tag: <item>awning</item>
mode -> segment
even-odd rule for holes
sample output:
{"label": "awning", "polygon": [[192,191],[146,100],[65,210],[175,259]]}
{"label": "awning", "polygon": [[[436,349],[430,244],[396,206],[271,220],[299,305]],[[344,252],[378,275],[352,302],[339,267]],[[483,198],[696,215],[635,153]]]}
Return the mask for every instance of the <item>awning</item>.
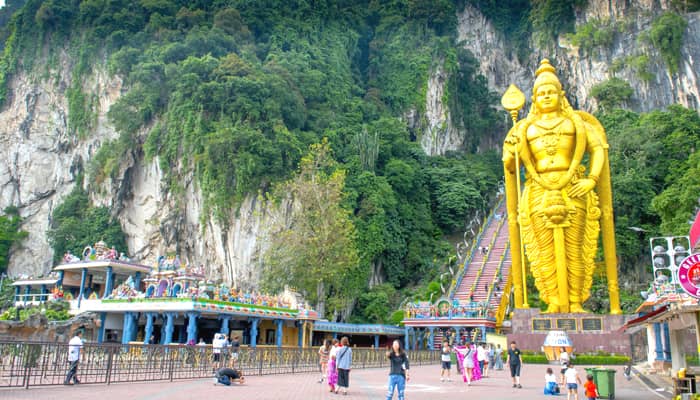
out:
{"label": "awning", "polygon": [[[633,329],[636,331],[649,319],[654,317],[667,311],[669,307],[668,305],[664,305],[656,310],[644,315],[629,321],[623,325],[619,331],[626,332]],[[630,333],[635,333],[633,332],[627,332]]]}
{"label": "awning", "polygon": [[84,268],[92,270],[106,271],[107,267],[112,267],[115,273],[134,272],[140,272],[145,274],[151,272],[151,267],[143,265],[114,260],[98,260],[96,261],[88,261],[62,264],[54,268],[54,271],[68,271],[75,270],[79,271]]}
{"label": "awning", "polygon": [[55,279],[48,279],[26,280],[19,280],[12,283],[12,286],[24,286],[29,285],[27,286],[48,285],[54,285],[57,281],[57,279],[53,278]]}

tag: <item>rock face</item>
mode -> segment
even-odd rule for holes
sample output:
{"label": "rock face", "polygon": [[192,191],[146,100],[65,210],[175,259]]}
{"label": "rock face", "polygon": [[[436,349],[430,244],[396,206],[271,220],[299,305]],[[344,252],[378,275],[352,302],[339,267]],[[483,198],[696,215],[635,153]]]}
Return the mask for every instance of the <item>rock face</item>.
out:
{"label": "rock face", "polygon": [[[27,73],[18,73],[10,82],[10,98],[0,113],[0,209],[10,205],[17,206],[25,221],[22,227],[30,236],[13,250],[9,270],[10,275],[46,273],[52,266],[52,252],[46,237],[52,211],[77,184],[86,185],[75,180],[100,146],[118,136],[105,114],[124,91],[120,77],[111,77],[99,67],[83,85],[85,93],[96,93],[99,100],[96,124],[89,137],[81,139],[69,133],[65,89],[70,86],[70,64],[65,58],[49,75],[58,78],[45,80]],[[630,82],[634,92],[630,107],[638,111],[646,111],[676,103],[699,108],[700,13],[687,14],[688,26],[684,39],[681,64],[678,73],[671,75],[655,49],[637,44],[637,37],[650,26],[653,17],[669,7],[670,0],[590,0],[586,9],[577,16],[577,23],[607,18],[625,22],[626,30],[618,35],[610,48],[596,49],[591,55],[582,55],[564,40],[548,51],[535,47],[527,59],[520,62],[508,48],[507,41],[478,10],[468,6],[458,14],[458,42],[471,51],[480,62],[480,68],[492,90],[501,94],[510,83],[516,83],[529,97],[536,67],[541,58],[548,57],[556,64],[571,103],[590,111],[595,108],[595,101],[589,95],[592,86],[613,76],[612,63],[634,52],[649,55],[648,71],[653,78],[645,81],[628,64],[613,74]],[[193,176],[186,176],[182,182],[183,192],[176,196],[168,192],[162,183],[163,175],[157,160],[146,160],[141,152],[135,150],[127,157],[115,179],[103,182],[99,191],[91,194],[93,202],[110,207],[128,236],[128,253],[135,259],[150,263],[166,252],[177,252],[185,263],[204,264],[212,278],[220,277],[243,288],[249,288],[258,281],[262,239],[270,222],[265,203],[252,195],[244,200],[239,210],[222,223],[204,215],[202,195]],[[404,118],[427,153],[433,155],[461,149],[465,141],[465,133],[452,125],[449,108],[444,101],[448,77],[438,59],[427,82],[425,111],[409,111]],[[498,146],[505,132],[495,132],[488,144]]]}

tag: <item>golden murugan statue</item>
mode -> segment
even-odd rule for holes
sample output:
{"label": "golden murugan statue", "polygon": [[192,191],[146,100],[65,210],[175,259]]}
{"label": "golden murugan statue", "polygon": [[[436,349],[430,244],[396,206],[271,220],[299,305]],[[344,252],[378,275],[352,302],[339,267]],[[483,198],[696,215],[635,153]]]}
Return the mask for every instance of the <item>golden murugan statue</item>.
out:
{"label": "golden murugan statue", "polygon": [[[609,166],[606,135],[603,127],[595,117],[585,112],[573,110],[565,96],[555,70],[548,60],[544,59],[537,70],[533,91],[533,104],[526,118],[516,122],[518,113],[525,101],[524,95],[512,84],[502,99],[503,106],[510,111],[515,124],[506,137],[503,150],[508,219],[513,265],[511,269],[516,308],[527,308],[524,250],[541,299],[548,304],[547,313],[574,313],[585,312],[582,305],[590,295],[598,238],[602,228],[604,252],[612,315],[620,313]],[[521,165],[525,173],[525,183],[522,192],[520,183]],[[584,164],[584,154],[588,154],[588,166]]]}

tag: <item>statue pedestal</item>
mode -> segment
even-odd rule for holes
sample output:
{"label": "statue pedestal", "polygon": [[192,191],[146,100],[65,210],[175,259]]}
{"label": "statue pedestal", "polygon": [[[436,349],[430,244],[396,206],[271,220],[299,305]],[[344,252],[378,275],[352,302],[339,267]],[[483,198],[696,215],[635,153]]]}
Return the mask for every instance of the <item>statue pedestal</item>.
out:
{"label": "statue pedestal", "polygon": [[576,353],[603,351],[610,353],[630,355],[630,340],[629,335],[619,330],[628,320],[634,319],[635,315],[616,315],[573,313],[544,314],[538,309],[516,309],[511,320],[511,330],[507,337],[508,342],[515,340],[521,350],[541,351],[546,336],[550,330],[565,330],[572,341]]}

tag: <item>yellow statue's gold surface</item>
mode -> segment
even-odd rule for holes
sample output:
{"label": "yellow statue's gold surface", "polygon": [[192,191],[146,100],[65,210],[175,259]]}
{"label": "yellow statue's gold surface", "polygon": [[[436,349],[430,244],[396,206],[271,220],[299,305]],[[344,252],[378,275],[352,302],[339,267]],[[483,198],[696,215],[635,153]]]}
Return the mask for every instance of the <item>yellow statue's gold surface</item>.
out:
{"label": "yellow statue's gold surface", "polygon": [[[573,110],[566,98],[554,67],[545,59],[540,63],[533,88],[533,104],[526,118],[515,123],[505,139],[503,156],[513,264],[512,268],[516,307],[527,307],[523,285],[524,261],[522,251],[524,244],[524,252],[541,299],[548,304],[547,312],[585,312],[582,305],[589,296],[594,272],[598,238],[602,228],[607,279],[610,295],[611,313],[620,314],[615,249],[610,178],[605,131],[597,119],[588,113]],[[503,103],[516,120],[517,112],[510,104],[518,104],[504,96]],[[520,167],[524,168],[525,183],[521,194],[519,185]],[[509,89],[508,98],[513,98],[514,87]],[[588,153],[588,163],[583,162]]]}

